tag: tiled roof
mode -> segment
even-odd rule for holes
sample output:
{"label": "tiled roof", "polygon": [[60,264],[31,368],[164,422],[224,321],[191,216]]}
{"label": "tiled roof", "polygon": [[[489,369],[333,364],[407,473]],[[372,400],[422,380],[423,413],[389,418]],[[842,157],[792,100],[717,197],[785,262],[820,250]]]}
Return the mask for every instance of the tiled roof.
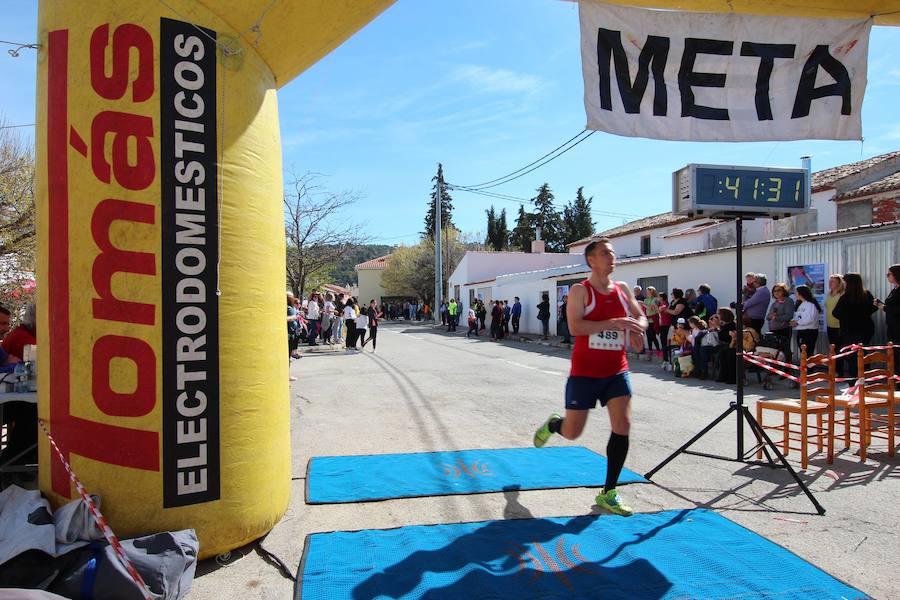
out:
{"label": "tiled roof", "polygon": [[[896,162],[900,172],[900,151],[894,151],[864,160],[838,166],[813,173],[812,188],[814,192],[831,188],[843,179],[889,162]],[[703,218],[678,215],[668,212],[636,220],[596,234],[611,238],[656,228],[676,225]],[[848,199],[896,189],[900,189],[900,173],[895,173],[876,181],[841,193],[835,200]],[[569,244],[568,247],[581,245],[591,241],[590,236]],[[891,164],[885,164],[884,168],[889,168]]]}
{"label": "tiled roof", "polygon": [[[678,215],[668,212],[640,219],[594,234],[598,236],[614,237],[655,228],[675,225],[702,218],[704,217]],[[587,237],[572,243],[568,245],[569,247],[584,244],[590,241],[591,237]]]}
{"label": "tiled roof", "polygon": [[385,255],[380,257],[379,257],[360,263],[355,266],[355,269],[384,269],[387,261],[391,255]]}
{"label": "tiled roof", "polygon": [[855,174],[889,160],[900,158],[900,151],[894,151],[864,160],[842,165],[813,173],[812,182],[812,189],[814,192],[833,187],[836,182],[844,178]]}
{"label": "tiled roof", "polygon": [[331,292],[337,295],[341,294],[350,295],[351,290],[345,287],[335,284],[325,284],[322,286],[325,291]]}
{"label": "tiled roof", "polygon": [[898,172],[864,186],[843,193],[836,196],[833,200],[838,201],[861,197],[894,190],[900,190],[900,170]]}

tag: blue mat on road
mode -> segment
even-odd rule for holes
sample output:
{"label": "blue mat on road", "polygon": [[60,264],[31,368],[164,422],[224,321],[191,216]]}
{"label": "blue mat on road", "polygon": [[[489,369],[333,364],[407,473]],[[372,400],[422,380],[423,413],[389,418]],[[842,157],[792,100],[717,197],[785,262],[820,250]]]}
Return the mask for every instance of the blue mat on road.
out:
{"label": "blue mat on road", "polygon": [[[566,447],[498,449],[379,455],[316,457],[311,459],[307,469],[306,502],[311,504],[358,502],[398,498],[495,492],[511,489],[523,490],[602,486],[605,482],[607,459],[584,447],[570,446]],[[648,481],[636,473],[623,469],[618,484]]]}
{"label": "blue mat on road", "polygon": [[629,518],[590,515],[570,518],[531,519],[401,527],[397,529],[309,534],[298,574],[295,600],[456,599],[479,600],[622,599],[708,599],[712,598],[771,599],[856,599],[869,597],[845,584],[787,550],[713,512],[701,509],[635,515]]}

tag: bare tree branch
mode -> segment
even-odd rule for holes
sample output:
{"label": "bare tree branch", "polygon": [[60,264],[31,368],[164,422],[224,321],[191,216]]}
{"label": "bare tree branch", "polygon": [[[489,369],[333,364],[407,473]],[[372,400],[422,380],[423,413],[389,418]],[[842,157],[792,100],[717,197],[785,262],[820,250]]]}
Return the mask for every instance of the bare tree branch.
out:
{"label": "bare tree branch", "polygon": [[345,213],[361,199],[361,194],[353,191],[329,192],[320,182],[322,175],[308,172],[301,176],[292,175],[288,188],[292,191],[284,195],[285,215],[285,231],[288,245],[287,252],[287,282],[296,296],[304,293],[310,279],[323,276],[339,259],[356,246],[370,242],[369,237],[362,233],[361,224],[351,221]]}

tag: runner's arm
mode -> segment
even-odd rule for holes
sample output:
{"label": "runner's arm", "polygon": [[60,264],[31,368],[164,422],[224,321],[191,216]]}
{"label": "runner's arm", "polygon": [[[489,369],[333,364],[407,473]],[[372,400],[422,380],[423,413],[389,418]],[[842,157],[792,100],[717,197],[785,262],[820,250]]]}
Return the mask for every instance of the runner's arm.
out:
{"label": "runner's arm", "polygon": [[646,318],[642,317],[645,325],[641,326],[639,321],[633,317],[625,317],[610,319],[602,321],[592,321],[584,319],[584,309],[586,305],[587,293],[583,285],[574,285],[569,292],[569,300],[567,308],[567,320],[570,333],[577,336],[584,336],[611,329],[636,332],[641,333],[646,327]]}
{"label": "runner's arm", "polygon": [[639,323],[642,331],[646,330],[648,326],[648,319],[635,298],[632,291],[626,282],[618,282],[618,284],[625,293],[628,300],[631,311],[631,316],[636,319]]}

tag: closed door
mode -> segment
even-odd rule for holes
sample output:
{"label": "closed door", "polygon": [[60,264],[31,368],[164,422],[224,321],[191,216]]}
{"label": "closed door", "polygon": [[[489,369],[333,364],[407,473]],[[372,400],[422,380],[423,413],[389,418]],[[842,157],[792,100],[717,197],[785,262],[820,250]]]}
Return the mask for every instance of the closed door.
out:
{"label": "closed door", "polygon": [[668,292],[668,276],[655,276],[653,277],[647,277],[639,278],[636,285],[642,286],[641,287],[645,292],[648,286],[652,286],[662,295]]}

